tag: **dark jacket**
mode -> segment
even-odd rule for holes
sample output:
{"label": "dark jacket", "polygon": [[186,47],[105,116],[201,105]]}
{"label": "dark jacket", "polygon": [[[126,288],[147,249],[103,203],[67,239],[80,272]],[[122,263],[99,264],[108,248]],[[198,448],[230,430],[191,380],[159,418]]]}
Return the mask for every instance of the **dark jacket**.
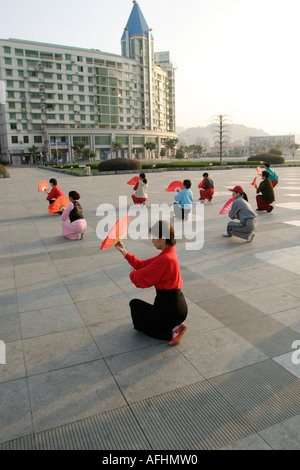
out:
{"label": "dark jacket", "polygon": [[71,212],[70,211],[69,218],[71,223],[75,221],[76,220],[85,218],[83,216],[83,211],[81,206],[79,202],[75,201],[74,203],[73,201],[74,207]]}
{"label": "dark jacket", "polygon": [[272,184],[269,179],[266,179],[262,181],[257,189],[257,194],[262,193],[258,196],[263,200],[268,201],[275,201],[275,196]]}

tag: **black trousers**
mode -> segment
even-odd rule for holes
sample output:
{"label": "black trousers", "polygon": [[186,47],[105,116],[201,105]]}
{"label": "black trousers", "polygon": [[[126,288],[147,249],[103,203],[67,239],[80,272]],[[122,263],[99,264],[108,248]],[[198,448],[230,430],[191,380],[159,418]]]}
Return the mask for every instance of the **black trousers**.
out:
{"label": "black trousers", "polygon": [[130,301],[131,314],[134,328],[152,337],[170,341],[172,338],[172,329],[183,322],[187,316],[188,309],[185,298],[180,289],[176,290],[156,290],[156,297],[153,305],[139,299],[134,299]]}

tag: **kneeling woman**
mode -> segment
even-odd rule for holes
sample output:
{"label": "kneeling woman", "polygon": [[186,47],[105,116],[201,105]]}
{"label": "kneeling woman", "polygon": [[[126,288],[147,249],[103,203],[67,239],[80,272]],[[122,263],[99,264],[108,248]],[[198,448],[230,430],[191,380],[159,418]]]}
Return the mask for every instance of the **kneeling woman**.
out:
{"label": "kneeling woman", "polygon": [[139,174],[139,180],[136,184],[133,189],[136,193],[131,196],[134,203],[135,204],[140,204],[144,205],[146,203],[148,196],[148,183],[146,177],[144,173]]}
{"label": "kneeling woman", "polygon": [[176,241],[174,237],[174,229],[172,225],[163,221],[159,221],[151,228],[152,242],[155,248],[162,251],[159,255],[146,260],[141,260],[126,251],[124,245],[121,241],[116,247],[123,255],[128,262],[134,269],[130,274],[130,278],[136,287],[141,288],[148,288],[154,286],[156,289],[156,297],[153,305],[138,299],[134,299],[130,301],[131,314],[133,323],[135,329],[157,339],[168,340],[170,345],[174,345],[179,343],[187,327],[183,322],[186,318],[188,309],[184,296],[181,289],[183,283],[181,278],[179,264],[175,248]]}
{"label": "kneeling woman", "polygon": [[[79,202],[80,196],[76,191],[72,191],[68,193],[70,202],[63,212],[60,218],[62,222],[63,237],[74,240],[79,240],[83,238],[84,231],[86,230],[87,226],[86,220],[84,219],[83,214],[82,208]],[[69,217],[70,222],[66,222]]]}
{"label": "kneeling woman", "polygon": [[234,199],[232,206],[228,214],[231,219],[238,219],[238,222],[232,221],[228,222],[227,227],[227,232],[222,233],[223,237],[228,237],[235,236],[244,239],[246,239],[248,243],[252,241],[255,235],[254,231],[256,227],[256,215],[248,201],[248,198],[246,194],[243,190],[241,186],[236,186],[230,190]]}

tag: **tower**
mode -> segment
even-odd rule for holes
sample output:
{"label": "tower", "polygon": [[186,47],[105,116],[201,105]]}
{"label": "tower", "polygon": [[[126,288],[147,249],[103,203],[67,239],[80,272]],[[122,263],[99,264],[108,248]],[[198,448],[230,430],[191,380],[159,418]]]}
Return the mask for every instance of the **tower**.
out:
{"label": "tower", "polygon": [[141,90],[143,97],[143,105],[145,112],[144,120],[146,128],[147,127],[146,123],[149,122],[149,128],[153,130],[153,94],[152,90],[154,58],[154,41],[150,29],[136,0],[133,0],[133,7],[121,39],[122,56],[132,59],[138,62],[138,65],[140,69],[141,85]]}

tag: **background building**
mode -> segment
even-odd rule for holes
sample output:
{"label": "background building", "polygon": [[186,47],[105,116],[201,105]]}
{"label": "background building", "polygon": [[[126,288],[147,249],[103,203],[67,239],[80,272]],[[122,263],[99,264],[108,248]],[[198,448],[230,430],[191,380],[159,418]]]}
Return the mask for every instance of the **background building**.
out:
{"label": "background building", "polygon": [[279,144],[283,153],[289,153],[291,145],[295,144],[295,135],[285,135],[281,136],[269,136],[249,137],[249,147],[256,152],[259,151],[268,151],[272,148]]}
{"label": "background building", "polygon": [[[138,4],[135,1],[121,40],[122,55],[106,53],[96,49],[86,49],[12,39],[0,40],[0,77],[2,88],[2,103],[0,107],[0,151],[2,160],[15,164],[20,164],[33,158],[30,149],[34,146],[38,148],[35,156],[42,156],[45,161],[50,161],[55,152],[63,154],[63,161],[73,161],[74,157],[73,145],[79,142],[85,142],[86,146],[95,152],[97,160],[121,156],[129,158],[147,158],[147,152],[144,146],[145,142],[154,141],[157,147],[153,155],[158,156],[166,140],[177,137],[175,130],[175,96],[174,69],[169,52],[154,52],[154,40]],[[122,142],[122,149],[115,150],[115,142]]]}

